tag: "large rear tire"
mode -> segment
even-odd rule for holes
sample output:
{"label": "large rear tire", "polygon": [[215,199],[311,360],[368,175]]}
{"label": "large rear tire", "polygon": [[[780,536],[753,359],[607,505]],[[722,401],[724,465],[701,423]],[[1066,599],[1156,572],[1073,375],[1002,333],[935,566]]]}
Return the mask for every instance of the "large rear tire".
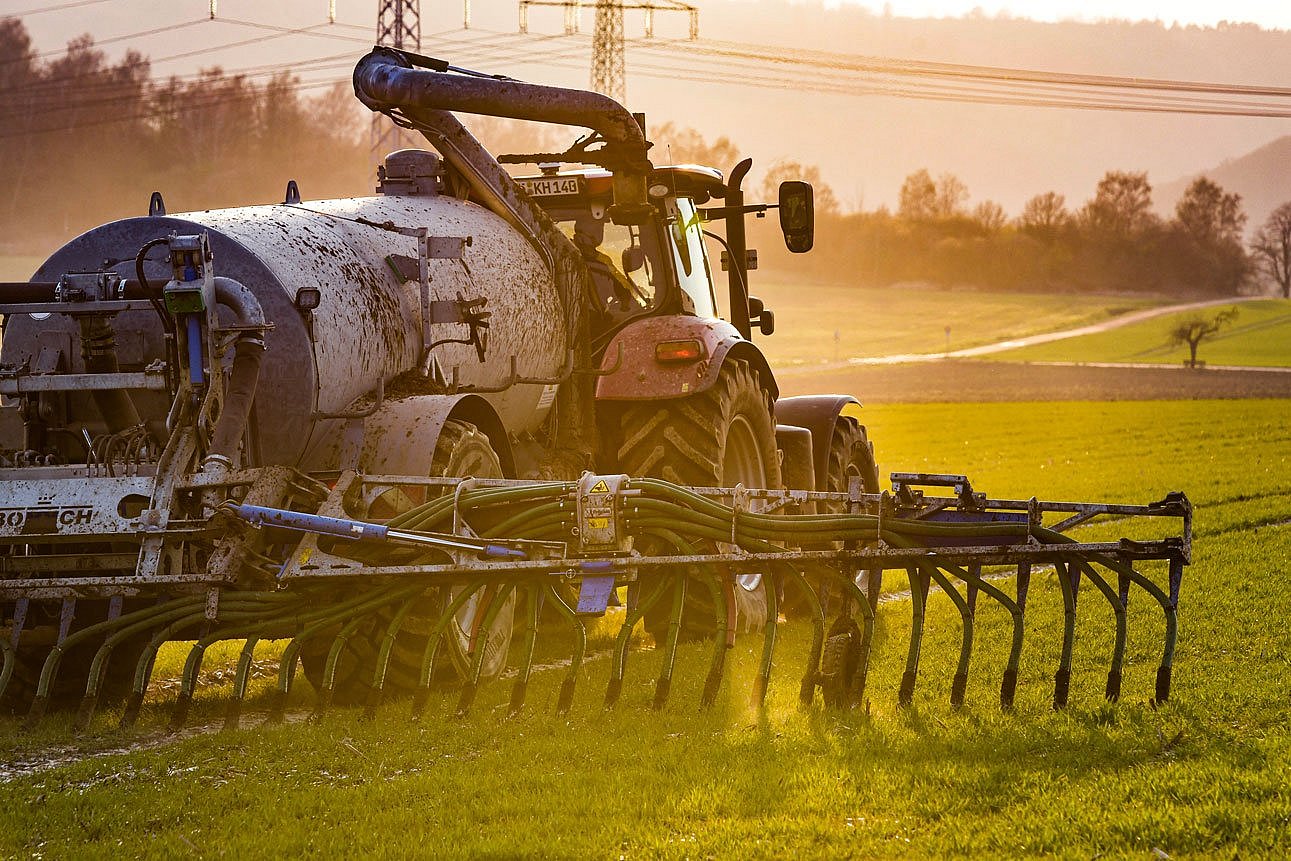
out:
{"label": "large rear tire", "polygon": [[[771,400],[759,380],[758,372],[743,360],[727,360],[714,387],[698,394],[677,400],[633,404],[621,414],[618,467],[631,476],[657,477],[680,485],[764,488],[779,488],[781,480]],[[737,625],[755,630],[765,623],[765,578],[758,574],[738,577],[735,590]],[[687,590],[687,605],[682,621],[681,637],[691,639],[709,634],[715,629],[715,612],[707,586],[697,583]],[[645,626],[658,643],[664,640],[672,613],[671,601],[663,600],[645,617]]]}
{"label": "large rear tire", "polygon": [[[458,590],[450,587],[427,596],[407,614],[393,643],[387,667],[384,690],[395,693],[409,693],[417,687],[426,644],[443,607]],[[433,476],[504,478],[499,457],[487,436],[474,425],[463,421],[451,420],[446,422],[436,443],[429,474]],[[338,663],[333,690],[333,701],[344,704],[363,702],[371,687],[372,675],[385,632],[398,607],[391,606],[376,614],[348,641]],[[485,651],[482,679],[495,678],[505,667],[512,633],[515,596],[513,592],[497,615],[490,631],[477,634]],[[470,644],[475,612],[481,603],[479,594],[466,602],[456,615],[441,643],[459,677],[466,678],[471,666]],[[325,635],[308,642],[301,655],[304,672],[316,689],[321,689],[331,638]]]}

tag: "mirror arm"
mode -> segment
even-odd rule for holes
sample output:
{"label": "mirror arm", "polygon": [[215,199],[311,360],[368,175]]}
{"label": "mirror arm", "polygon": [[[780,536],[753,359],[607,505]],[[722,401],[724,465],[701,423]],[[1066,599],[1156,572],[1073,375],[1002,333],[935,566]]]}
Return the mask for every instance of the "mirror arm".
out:
{"label": "mirror arm", "polygon": [[742,206],[728,206],[697,209],[702,221],[708,222],[726,219],[732,216],[751,214],[762,214],[769,210],[779,208],[779,204],[753,204]]}

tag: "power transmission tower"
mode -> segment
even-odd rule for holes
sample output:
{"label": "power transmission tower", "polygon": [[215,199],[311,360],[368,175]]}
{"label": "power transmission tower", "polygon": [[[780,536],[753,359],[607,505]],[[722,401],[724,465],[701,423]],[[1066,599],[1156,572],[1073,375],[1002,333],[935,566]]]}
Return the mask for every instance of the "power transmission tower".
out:
{"label": "power transmission tower", "polygon": [[597,0],[591,66],[591,88],[622,103],[626,101],[625,56],[623,6],[621,0]]}
{"label": "power transmission tower", "polygon": [[[378,10],[376,44],[421,53],[421,34],[419,0],[380,0]],[[379,163],[384,156],[393,150],[418,146],[418,141],[408,131],[397,126],[382,114],[374,113],[371,130],[371,149],[373,158]]]}
{"label": "power transmission tower", "polygon": [[[644,12],[645,38],[654,38],[654,12],[687,12],[689,17],[689,39],[698,39],[698,9],[679,0],[595,0],[595,28],[593,38],[590,81],[592,89],[622,102],[626,101],[626,75],[624,21],[624,10]],[[567,35],[578,33],[581,27],[581,12],[587,0],[519,0],[520,32],[528,33],[529,7],[558,7],[564,11],[564,30]]]}

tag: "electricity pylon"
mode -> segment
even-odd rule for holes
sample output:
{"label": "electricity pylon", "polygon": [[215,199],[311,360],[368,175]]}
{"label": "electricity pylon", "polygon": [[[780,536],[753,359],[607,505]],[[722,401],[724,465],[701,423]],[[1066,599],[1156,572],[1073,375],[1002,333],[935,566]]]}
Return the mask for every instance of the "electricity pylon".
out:
{"label": "electricity pylon", "polygon": [[[419,0],[380,0],[378,10],[376,44],[421,53],[421,34]],[[419,146],[419,142],[410,132],[397,126],[382,114],[374,112],[371,129],[371,149],[374,160],[378,163],[390,152],[399,149]]]}
{"label": "electricity pylon", "polygon": [[[592,50],[590,83],[592,89],[622,102],[626,100],[626,77],[624,19],[624,10],[642,11],[644,15],[646,39],[654,36],[654,12],[687,12],[689,17],[689,39],[698,39],[698,9],[678,0],[595,0],[595,25]],[[564,28],[567,35],[578,33],[581,27],[581,13],[588,0],[519,0],[520,32],[528,33],[529,7],[558,7],[564,11]]]}

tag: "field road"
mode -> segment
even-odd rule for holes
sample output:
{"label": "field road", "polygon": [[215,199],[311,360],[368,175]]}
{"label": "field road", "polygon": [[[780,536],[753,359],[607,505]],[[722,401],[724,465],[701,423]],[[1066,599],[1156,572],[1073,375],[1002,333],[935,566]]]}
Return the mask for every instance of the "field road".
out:
{"label": "field road", "polygon": [[801,374],[815,374],[821,371],[858,366],[894,365],[980,357],[1019,348],[1103,332],[1160,316],[1221,305],[1228,305],[1268,298],[1262,297],[1242,297],[1177,304],[1142,310],[1121,315],[1105,321],[1070,329],[1039,334],[941,353],[921,353],[895,354],[872,357],[856,357],[836,362],[776,368],[777,376],[783,377]]}

